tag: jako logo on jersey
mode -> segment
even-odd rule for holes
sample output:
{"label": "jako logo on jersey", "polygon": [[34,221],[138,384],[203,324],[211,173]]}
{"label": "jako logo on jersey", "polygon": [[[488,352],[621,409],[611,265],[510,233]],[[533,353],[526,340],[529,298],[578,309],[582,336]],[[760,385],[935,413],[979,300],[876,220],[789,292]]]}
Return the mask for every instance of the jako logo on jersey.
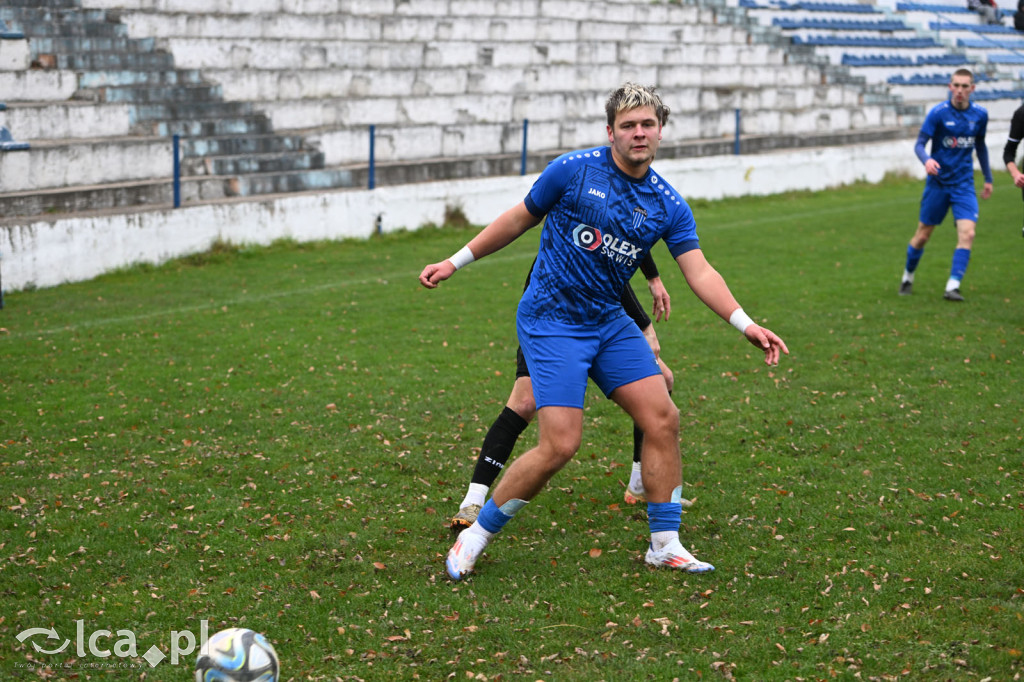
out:
{"label": "jako logo on jersey", "polygon": [[590,195],[596,196],[602,199],[606,199],[607,197],[605,192],[598,190],[594,188],[590,188],[587,193]]}
{"label": "jako logo on jersey", "polygon": [[961,148],[966,147],[970,148],[974,147],[975,141],[975,136],[960,136],[956,137],[952,136],[947,136],[942,139],[942,145],[946,148]]}
{"label": "jako logo on jersey", "polygon": [[602,234],[597,228],[581,223],[573,230],[573,238],[574,242],[577,246],[589,251],[593,251],[600,247],[602,243]]}

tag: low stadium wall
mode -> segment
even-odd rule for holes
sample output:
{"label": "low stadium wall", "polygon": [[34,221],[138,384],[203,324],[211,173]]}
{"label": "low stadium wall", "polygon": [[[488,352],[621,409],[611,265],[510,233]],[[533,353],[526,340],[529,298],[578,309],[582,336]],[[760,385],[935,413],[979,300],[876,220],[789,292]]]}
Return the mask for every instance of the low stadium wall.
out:
{"label": "low stadium wall", "polygon": [[[264,245],[283,238],[305,241],[367,238],[374,234],[443,223],[446,209],[458,206],[471,223],[484,225],[525,196],[536,176],[531,175],[391,186],[370,190],[277,196],[258,201],[235,201],[121,214],[58,217],[0,227],[0,279],[5,290],[12,291],[86,280],[118,268],[144,263],[155,264],[206,250],[219,241],[239,245]],[[852,146],[811,148],[755,155],[719,156],[658,161],[655,168],[687,199],[709,199],[772,194],[795,190],[819,191],[860,181],[880,182],[888,172],[924,177],[923,168],[914,155],[911,141],[902,140]]]}

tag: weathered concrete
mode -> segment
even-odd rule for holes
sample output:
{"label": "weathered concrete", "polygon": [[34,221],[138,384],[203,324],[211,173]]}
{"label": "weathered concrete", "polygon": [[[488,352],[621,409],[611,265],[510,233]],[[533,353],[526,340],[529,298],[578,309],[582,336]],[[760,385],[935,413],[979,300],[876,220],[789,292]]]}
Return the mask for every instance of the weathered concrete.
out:
{"label": "weathered concrete", "polygon": [[[89,279],[109,270],[135,263],[157,263],[207,249],[217,240],[240,244],[266,244],[283,237],[301,241],[367,237],[377,230],[416,229],[427,223],[441,224],[447,207],[459,206],[472,223],[485,224],[526,194],[535,175],[413,184],[368,190],[339,191],[278,196],[257,201],[229,201],[186,208],[143,211],[129,214],[99,214],[15,223],[0,223],[0,252],[3,283],[8,290],[50,286]],[[771,194],[791,190],[821,190],[858,181],[878,182],[889,172],[922,175],[923,171],[911,151],[909,140],[889,141],[856,146],[824,147],[757,155],[721,156],[660,161],[655,167],[687,198],[718,199],[735,196]]]}

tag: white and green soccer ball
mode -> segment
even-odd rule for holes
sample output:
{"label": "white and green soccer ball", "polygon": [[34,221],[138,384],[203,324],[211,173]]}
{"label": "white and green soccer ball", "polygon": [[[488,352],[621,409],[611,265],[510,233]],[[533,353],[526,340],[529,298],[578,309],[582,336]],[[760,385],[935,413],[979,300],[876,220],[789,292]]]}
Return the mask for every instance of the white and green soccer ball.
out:
{"label": "white and green soccer ball", "polygon": [[196,662],[195,675],[195,682],[278,682],[280,668],[278,656],[269,641],[261,634],[246,628],[231,628],[216,633],[208,640],[205,648],[201,650]]}

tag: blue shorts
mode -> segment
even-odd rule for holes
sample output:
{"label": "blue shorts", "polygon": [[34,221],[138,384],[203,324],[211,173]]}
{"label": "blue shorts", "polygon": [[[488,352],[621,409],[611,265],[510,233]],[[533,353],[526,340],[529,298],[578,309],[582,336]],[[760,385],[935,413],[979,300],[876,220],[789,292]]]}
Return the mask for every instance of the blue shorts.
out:
{"label": "blue shorts", "polygon": [[521,347],[528,364],[537,408],[552,406],[583,408],[588,377],[592,379],[607,397],[617,388],[647,377],[661,374],[657,361],[646,339],[631,318],[624,314],[620,317],[600,328],[584,328],[517,315],[517,330]]}
{"label": "blue shorts", "polygon": [[979,205],[973,184],[965,185],[943,186],[930,176],[926,180],[921,202],[919,218],[920,222],[925,225],[937,225],[941,224],[951,206],[954,220],[968,219],[977,223],[979,215]]}

